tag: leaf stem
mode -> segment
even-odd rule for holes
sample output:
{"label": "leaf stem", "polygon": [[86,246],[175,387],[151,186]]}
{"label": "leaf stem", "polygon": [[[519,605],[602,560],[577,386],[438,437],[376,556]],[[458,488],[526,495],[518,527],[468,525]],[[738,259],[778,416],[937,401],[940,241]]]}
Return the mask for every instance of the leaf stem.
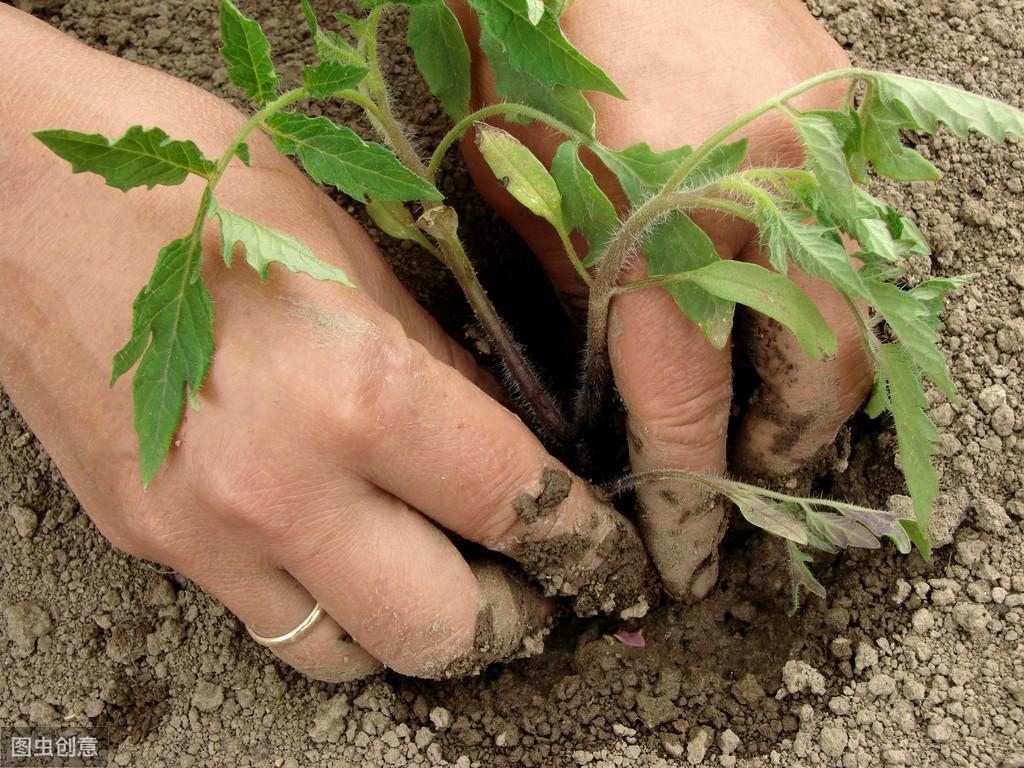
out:
{"label": "leaf stem", "polygon": [[485,120],[490,117],[502,115],[513,115],[542,122],[555,130],[589,148],[597,146],[596,141],[580,131],[540,110],[525,105],[514,103],[499,103],[482,108],[468,115],[455,124],[442,139],[433,153],[427,168],[428,179],[433,180],[436,176],[443,158],[452,145],[462,137],[474,123]]}

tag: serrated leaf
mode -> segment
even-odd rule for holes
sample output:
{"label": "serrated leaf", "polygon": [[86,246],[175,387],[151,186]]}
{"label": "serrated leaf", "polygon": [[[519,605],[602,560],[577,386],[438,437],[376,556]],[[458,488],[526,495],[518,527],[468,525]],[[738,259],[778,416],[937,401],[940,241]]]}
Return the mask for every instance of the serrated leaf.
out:
{"label": "serrated leaf", "polygon": [[881,414],[889,410],[890,406],[886,389],[884,377],[876,374],[873,384],[871,394],[863,409],[865,413],[869,418],[874,419],[878,418]]}
{"label": "serrated leaf", "polygon": [[868,530],[877,537],[889,537],[896,545],[898,550],[903,554],[910,553],[911,543],[901,523],[904,519],[897,513],[887,511],[862,508],[846,508],[842,510],[841,515],[846,521],[859,524]]}
{"label": "serrated leaf", "polygon": [[826,279],[851,296],[863,296],[865,292],[863,282],[855,269],[845,248],[835,237],[835,233],[819,225],[802,223],[792,212],[782,210],[776,203],[757,199],[754,208],[755,221],[761,233],[762,246],[767,250],[773,267],[782,274],[786,273],[787,259],[791,258],[798,268],[812,276]]}
{"label": "serrated leaf", "polygon": [[990,139],[1001,143],[1010,133],[1024,138],[1024,112],[1000,101],[978,95],[947,85],[894,74],[880,73],[873,76],[879,99],[885,104],[893,106],[907,118],[907,127],[934,135],[941,123],[959,137],[965,137],[972,131],[980,133]]}
{"label": "serrated leaf", "polygon": [[343,270],[318,259],[312,250],[290,235],[264,226],[241,215],[220,207],[211,196],[207,215],[210,219],[217,217],[220,225],[222,255],[227,265],[231,266],[234,250],[239,243],[244,247],[246,260],[258,273],[262,282],[266,282],[269,266],[275,262],[295,273],[302,273],[318,280],[338,282],[349,287],[354,287]]}
{"label": "serrated leaf", "polygon": [[334,61],[338,63],[360,66],[364,63],[364,59],[350,43],[333,31],[321,29],[316,16],[307,0],[301,0],[301,6],[308,23],[317,55],[324,61]]}
{"label": "serrated leaf", "polygon": [[326,60],[315,66],[308,66],[303,69],[301,74],[303,83],[312,97],[318,99],[327,99],[332,97],[340,91],[357,86],[364,78],[369,70],[365,67],[349,64],[345,64],[332,60]]}
{"label": "serrated leaf", "polygon": [[938,278],[925,281],[917,285],[910,291],[911,295],[923,304],[929,312],[929,323],[937,332],[941,327],[940,314],[944,311],[946,296],[951,292],[969,284],[975,279],[976,275],[967,275],[950,278]]}
{"label": "serrated leaf", "polygon": [[[642,246],[648,265],[648,273],[653,276],[664,276],[689,272],[720,261],[720,257],[708,235],[682,211],[673,211],[646,234]],[[715,349],[723,349],[731,333],[735,307],[734,301],[695,281],[670,283],[664,286],[685,316],[699,326]],[[722,288],[712,275],[708,284]]]}
{"label": "serrated leaf", "polygon": [[458,20],[452,11],[443,3],[413,8],[410,14],[407,38],[409,46],[413,50],[417,66],[433,94],[439,98],[447,114],[455,121],[460,120],[470,112],[471,56]]}
{"label": "serrated leaf", "polygon": [[843,149],[843,141],[830,120],[823,116],[814,113],[798,114],[793,120],[806,152],[808,165],[814,173],[822,189],[834,207],[853,214],[856,207],[854,184],[848,169],[847,159]]}
{"label": "serrated leaf", "polygon": [[469,0],[469,5],[477,12],[483,31],[500,45],[513,69],[530,74],[546,86],[560,85],[578,89],[603,92],[624,99],[620,90],[601,69],[583,56],[565,37],[555,16],[551,14],[542,14],[536,25],[531,21],[527,0]]}
{"label": "serrated leaf", "polygon": [[177,141],[172,139],[160,128],[144,129],[140,126],[131,126],[122,137],[112,140],[99,134],[87,134],[66,130],[48,130],[32,134],[57,155],[71,163],[73,173],[90,172],[102,176],[109,186],[125,191],[138,186],[175,185],[182,183],[190,173],[207,179],[215,172],[216,164],[205,157],[193,141]]}
{"label": "serrated leaf", "polygon": [[[520,72],[511,67],[501,46],[486,34],[481,34],[480,45],[492,69],[497,95],[504,102],[521,104],[538,109],[564,122],[588,136],[593,136],[595,128],[595,115],[588,101],[579,89],[561,85],[546,86],[528,72]],[[528,124],[533,120],[518,117],[512,114],[504,114],[503,119],[509,122]]]}
{"label": "serrated leaf", "polygon": [[871,303],[886,321],[903,348],[914,362],[951,401],[957,401],[956,390],[943,355],[938,345],[939,341],[934,316],[928,306],[910,292],[904,291],[889,283],[874,280],[867,283]]}
{"label": "serrated leaf", "polygon": [[278,150],[287,154],[297,154],[305,169],[316,181],[330,184],[356,199],[363,201],[370,197],[382,200],[441,200],[443,196],[434,186],[403,166],[391,151],[382,145],[365,141],[349,128],[336,125],[324,117],[311,118],[304,115],[280,112],[272,116],[264,127],[273,138]]}
{"label": "serrated leaf", "polygon": [[613,172],[630,202],[634,205],[639,205],[664,185],[684,159],[694,152],[691,146],[683,146],[662,152],[656,152],[645,142],[632,145],[624,150],[614,151],[599,145],[595,146],[594,150],[609,169]]}
{"label": "serrated leaf", "polygon": [[878,174],[903,182],[918,181],[936,181],[942,177],[938,169],[916,151],[903,145],[899,130],[914,127],[914,123],[890,104],[883,102],[879,96],[877,88],[872,88],[868,93],[860,108],[861,134],[861,146],[859,150],[870,162]]}
{"label": "serrated leaf", "polygon": [[801,521],[783,505],[773,501],[755,496],[736,493],[729,496],[746,520],[753,525],[777,536],[800,545],[806,545],[808,541],[807,530]]}
{"label": "serrated leaf", "polygon": [[258,23],[245,17],[230,0],[221,0],[220,13],[221,55],[228,63],[228,78],[259,106],[264,106],[277,96],[280,79],[275,70],[270,53],[270,44]]}
{"label": "serrated leaf", "polygon": [[[844,549],[852,547],[875,549],[881,546],[879,539],[870,531],[862,525],[836,512],[807,509],[805,519],[808,529],[831,545],[839,549]],[[902,533],[902,529],[897,521],[896,526]]]}
{"label": "serrated leaf", "polygon": [[562,215],[562,201],[556,182],[547,169],[518,139],[502,129],[478,122],[475,126],[477,147],[490,168],[503,187],[519,202],[536,215],[545,219],[561,232],[566,232],[567,228]]}
{"label": "serrated leaf", "polygon": [[240,142],[235,150],[235,154],[244,165],[251,168],[251,157],[249,145],[245,142]]}
{"label": "serrated leaf", "polygon": [[134,302],[131,338],[113,359],[111,386],[138,362],[133,381],[135,428],[139,438],[141,467],[144,483],[148,485],[168,453],[171,441],[180,423],[187,393],[194,397],[203,382],[214,350],[212,301],[201,278],[190,279],[201,259],[201,246],[196,238],[190,236],[172,242],[161,250],[151,277]]}
{"label": "serrated leaf", "polygon": [[889,405],[895,422],[899,454],[903,472],[913,503],[916,519],[914,526],[904,526],[926,559],[931,555],[926,533],[934,501],[939,491],[939,480],[932,461],[940,435],[926,413],[929,404],[910,356],[903,348],[893,344],[882,344],[878,361],[881,373],[885,378]]}
{"label": "serrated leaf", "polygon": [[580,159],[578,145],[568,140],[560,145],[553,158],[551,172],[561,194],[562,212],[566,230],[579,230],[586,239],[589,247],[583,263],[586,267],[596,266],[602,260],[608,243],[620,226],[620,222],[615,207],[598,185],[593,176]]}
{"label": "serrated leaf", "polygon": [[800,590],[805,589],[823,600],[827,597],[826,591],[810,570],[808,564],[813,562],[813,557],[800,549],[797,545],[792,542],[786,541],[792,592],[792,613],[799,609],[800,599]]}
{"label": "serrated leaf", "polygon": [[699,269],[684,273],[686,277],[708,292],[723,299],[745,305],[774,319],[793,333],[801,348],[808,356],[819,360],[836,355],[837,340],[820,312],[808,296],[792,281],[758,265],[735,261],[720,260]]}

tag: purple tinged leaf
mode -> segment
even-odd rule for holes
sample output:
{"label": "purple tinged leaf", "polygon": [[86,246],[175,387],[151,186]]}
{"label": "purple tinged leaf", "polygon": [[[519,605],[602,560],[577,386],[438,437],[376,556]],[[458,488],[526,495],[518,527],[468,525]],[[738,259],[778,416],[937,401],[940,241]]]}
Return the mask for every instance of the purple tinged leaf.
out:
{"label": "purple tinged leaf", "polygon": [[753,525],[782,538],[804,545],[808,544],[808,535],[807,530],[801,521],[791,512],[780,504],[751,495],[733,494],[731,497],[745,519]]}
{"label": "purple tinged leaf", "polygon": [[623,632],[619,631],[612,636],[624,645],[635,648],[646,648],[646,641],[643,635],[642,631],[630,632]]}

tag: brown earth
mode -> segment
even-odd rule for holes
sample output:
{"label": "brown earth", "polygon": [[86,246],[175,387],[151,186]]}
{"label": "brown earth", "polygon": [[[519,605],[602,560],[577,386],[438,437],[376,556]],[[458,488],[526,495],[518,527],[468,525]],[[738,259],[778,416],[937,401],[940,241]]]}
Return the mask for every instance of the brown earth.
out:
{"label": "brown earth", "polygon": [[[934,258],[914,264],[913,277],[975,272],[980,279],[953,299],[945,344],[963,400],[958,408],[932,400],[942,437],[942,488],[935,532],[955,539],[926,564],[915,555],[902,559],[889,548],[818,563],[830,599],[810,602],[794,619],[786,616],[785,576],[776,544],[751,530],[737,529],[726,539],[721,581],[711,598],[695,608],[663,607],[634,627],[598,620],[564,622],[549,639],[545,655],[459,682],[427,683],[386,674],[350,685],[327,685],[300,678],[250,641],[239,623],[184,578],[113,551],[81,512],[57,470],[5,397],[0,408],[0,724],[65,722],[108,729],[114,765],[156,768],[175,766],[667,766],[1024,766],[1024,450],[1024,162],[1019,139],[1004,147],[942,135],[917,146],[947,174],[941,184],[882,187],[881,195],[916,218],[936,249]],[[1024,107],[1024,0],[807,0],[811,8],[861,65],[939,79]],[[217,5],[211,0],[71,0],[30,3],[43,19],[98,48],[172,72],[223,96],[233,97],[214,46]],[[902,504],[891,431],[859,418],[843,435],[820,489],[856,502]],[[471,245],[494,256],[486,272],[538,275],[522,245],[472,196],[468,175],[454,155],[445,167],[444,188],[459,200]],[[382,243],[400,275],[457,336],[468,322],[455,288],[435,266],[408,248]],[[445,119],[414,73],[398,22],[388,30],[397,101],[425,143],[437,140]],[[310,53],[300,13],[279,0],[255,0],[243,8],[263,21],[285,74],[294,79]],[[643,629],[647,648],[631,648],[609,636],[622,629]],[[517,319],[513,287],[497,297],[505,313]]]}

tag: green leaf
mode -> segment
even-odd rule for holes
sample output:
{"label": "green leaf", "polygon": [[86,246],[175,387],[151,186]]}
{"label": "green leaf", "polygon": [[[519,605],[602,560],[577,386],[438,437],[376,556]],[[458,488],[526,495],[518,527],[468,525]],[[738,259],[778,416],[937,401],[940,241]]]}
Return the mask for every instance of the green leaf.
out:
{"label": "green leaf", "polygon": [[819,225],[802,223],[795,213],[782,210],[775,200],[766,200],[761,197],[754,199],[754,217],[761,234],[762,245],[768,252],[772,264],[779,273],[786,274],[787,258],[791,258],[797,267],[809,275],[826,279],[851,296],[863,296],[865,292],[863,282],[855,269],[845,248],[836,238],[835,232]]}
{"label": "green leaf", "polygon": [[880,73],[873,76],[879,99],[906,117],[907,127],[934,135],[941,123],[962,139],[974,130],[994,141],[1001,142],[1010,134],[1024,137],[1024,112],[1000,101],[978,95],[947,85],[894,74]]}
{"label": "green leaf", "polygon": [[[588,101],[579,89],[563,85],[547,86],[529,73],[517,71],[510,66],[506,55],[499,44],[486,34],[481,34],[480,45],[492,69],[497,95],[504,102],[521,104],[538,109],[564,122],[588,136],[593,136],[595,128],[595,115]],[[529,124],[532,120],[507,114],[502,118],[509,122]]]}
{"label": "green leaf", "polygon": [[534,156],[532,152],[506,131],[484,123],[475,123],[476,143],[483,157],[503,187],[519,202],[532,212],[548,221],[560,232],[567,232],[567,227],[562,215],[562,200],[555,180],[541,162]]}
{"label": "green leaf", "polygon": [[624,99],[620,90],[601,69],[583,56],[565,37],[555,16],[551,14],[543,14],[536,24],[531,21],[528,0],[469,0],[469,4],[477,13],[480,20],[482,31],[498,43],[506,54],[510,65],[515,70],[528,73],[547,86],[563,85],[578,89],[603,92]]}
{"label": "green leaf", "polygon": [[389,236],[401,240],[419,240],[422,236],[416,225],[411,213],[405,205],[396,201],[387,201],[371,200],[366,205],[367,212],[374,224]]}
{"label": "green leaf", "polygon": [[334,60],[327,60],[314,67],[309,65],[303,69],[301,74],[304,85],[312,97],[318,99],[327,99],[332,97],[340,91],[355,87],[361,82],[368,72],[366,67],[349,64],[344,64]]}
{"label": "green leaf", "polygon": [[317,55],[324,61],[332,61],[343,64],[362,66],[366,61],[351,44],[335,32],[321,29],[316,16],[309,4],[308,0],[301,0],[301,6],[308,23]]}
{"label": "green leaf", "polygon": [[664,185],[676,169],[694,150],[689,146],[683,146],[662,152],[656,152],[645,142],[632,145],[624,150],[616,151],[610,150],[600,145],[595,146],[594,150],[609,169],[615,175],[631,203],[638,206]]}
{"label": "green leaf", "polygon": [[[738,171],[746,155],[749,143],[747,139],[743,139],[736,142],[717,145],[691,170],[680,186],[681,190],[694,190],[711,185]],[[663,185],[677,168],[673,167],[670,172],[661,183]]]}
{"label": "green leaf", "polygon": [[139,438],[143,482],[148,485],[168,453],[171,441],[180,423],[187,393],[194,397],[202,384],[214,351],[212,301],[201,278],[191,279],[201,260],[201,246],[198,238],[190,236],[172,242],[161,250],[151,277],[134,302],[131,338],[114,357],[111,384],[139,362],[133,381],[135,428]]}
{"label": "green leaf", "polygon": [[552,161],[551,173],[561,194],[562,212],[566,229],[580,231],[587,240],[589,248],[583,263],[586,267],[593,267],[602,260],[608,243],[620,226],[620,222],[614,206],[598,185],[593,176],[580,159],[578,145],[568,140],[559,146]]}
{"label": "green leaf", "polygon": [[336,125],[324,117],[311,118],[304,115],[279,112],[266,121],[266,129],[273,138],[278,150],[287,154],[297,154],[305,169],[315,181],[330,184],[356,199],[363,201],[368,197],[384,200],[441,200],[443,196],[434,186],[403,166],[391,151],[382,145],[365,141],[349,128]]}
{"label": "green leaf", "polygon": [[834,206],[842,211],[855,212],[856,200],[853,180],[849,173],[846,156],[843,149],[843,141],[830,120],[818,114],[808,113],[796,115],[794,122],[807,154],[807,160],[823,191]]}
{"label": "green leaf", "polygon": [[[673,211],[646,234],[642,246],[648,265],[648,273],[653,276],[665,276],[688,272],[719,262],[720,258],[712,242],[705,232],[682,211]],[[719,295],[696,282],[684,281],[664,286],[685,316],[699,326],[716,349],[722,349],[728,341],[731,332],[735,306],[734,301]]]}
{"label": "green leaf", "polygon": [[244,90],[245,94],[259,106],[263,106],[277,97],[280,79],[275,70],[270,54],[270,45],[258,23],[243,16],[230,0],[221,0],[220,12],[221,54],[228,65],[228,77],[236,85]]}
{"label": "green leaf", "polygon": [[871,303],[883,317],[903,348],[914,362],[951,401],[957,401],[957,394],[944,357],[938,345],[937,323],[929,305],[911,293],[883,281],[872,280],[867,283]]}
{"label": "green leaf", "polygon": [[131,126],[123,136],[113,141],[99,134],[87,134],[64,130],[50,130],[35,132],[34,136],[60,157],[70,162],[74,173],[91,172],[102,176],[108,185],[123,191],[139,186],[174,185],[182,183],[190,173],[208,179],[214,173],[216,164],[205,158],[193,141],[175,141],[159,128],[144,129],[140,126]]}
{"label": "green leaf", "polygon": [[927,415],[928,402],[910,356],[905,350],[895,344],[882,344],[878,361],[881,376],[885,378],[890,408],[895,422],[899,454],[903,473],[912,498],[917,523],[905,527],[926,560],[931,555],[926,533],[934,501],[939,491],[939,479],[931,460],[940,437],[938,431]]}
{"label": "green leaf", "polygon": [[928,321],[935,331],[941,330],[940,314],[944,311],[946,296],[951,292],[969,284],[978,276],[975,275],[966,275],[950,278],[938,278],[922,282],[909,291],[911,295],[925,306],[929,314]]}
{"label": "green leaf", "polygon": [[251,157],[249,145],[245,142],[240,142],[235,150],[235,154],[244,165],[251,168]]}
{"label": "green leaf", "polygon": [[458,20],[449,8],[442,3],[414,7],[410,13],[407,37],[409,46],[413,50],[416,63],[432,93],[439,98],[445,110],[454,121],[460,120],[470,112],[471,56]]}
{"label": "green leaf", "polygon": [[810,570],[808,564],[813,562],[813,557],[799,548],[795,543],[788,541],[786,542],[792,590],[792,613],[799,609],[800,599],[800,590],[804,589],[823,600],[827,597],[826,591]]}
{"label": "green leaf", "polygon": [[758,265],[736,261],[720,260],[702,268],[684,273],[685,277],[713,295],[747,306],[772,318],[790,330],[805,353],[818,360],[836,355],[837,342],[827,323],[811,299],[792,281]]}
{"label": "green leaf", "polygon": [[264,226],[238,214],[221,208],[211,196],[207,217],[219,219],[222,248],[222,255],[227,265],[231,266],[234,249],[239,243],[244,247],[246,260],[258,273],[262,282],[266,282],[269,265],[278,263],[295,273],[305,274],[317,280],[334,281],[350,287],[354,287],[342,269],[322,261],[316,257],[312,250],[290,235]]}
{"label": "green leaf", "polygon": [[870,89],[860,108],[862,146],[860,150],[871,163],[877,173],[898,181],[936,181],[942,177],[938,169],[916,151],[903,145],[899,130],[915,127],[915,123],[890,104],[883,102],[878,94],[878,88]]}

